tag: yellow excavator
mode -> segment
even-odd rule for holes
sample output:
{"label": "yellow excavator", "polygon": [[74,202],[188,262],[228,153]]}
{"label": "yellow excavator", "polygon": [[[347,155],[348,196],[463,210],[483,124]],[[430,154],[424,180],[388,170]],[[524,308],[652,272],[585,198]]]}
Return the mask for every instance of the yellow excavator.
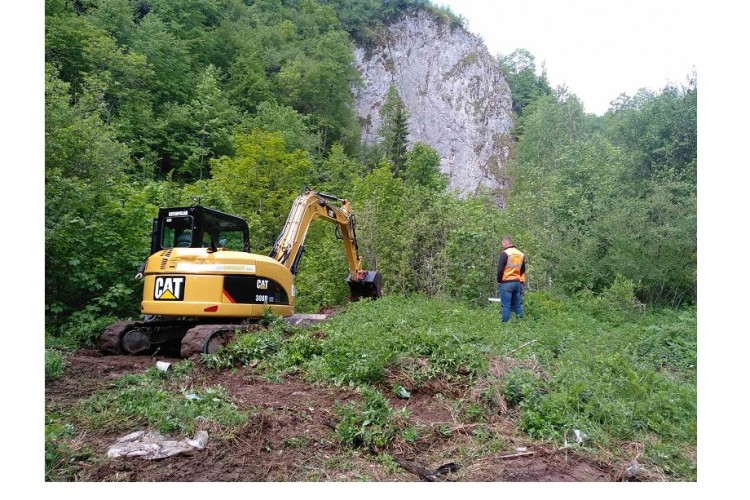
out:
{"label": "yellow excavator", "polygon": [[153,220],[151,254],[137,276],[144,279],[143,298],[141,304],[144,321],[118,321],[108,327],[98,338],[98,347],[102,352],[114,354],[135,354],[179,342],[182,358],[193,358],[202,353],[213,353],[243,326],[264,316],[268,310],[279,316],[289,317],[294,314],[296,292],[294,282],[303,252],[306,235],[312,221],[319,217],[335,224],[336,236],[342,240],[349,268],[346,280],[350,288],[350,299],[370,298],[375,299],[382,295],[382,278],[379,272],[363,270],[357,244],[355,219],[349,200],[306,189],[295,200],[284,226],[268,256],[249,253],[249,230],[245,219],[198,205],[194,206],[160,209],[157,218]]}

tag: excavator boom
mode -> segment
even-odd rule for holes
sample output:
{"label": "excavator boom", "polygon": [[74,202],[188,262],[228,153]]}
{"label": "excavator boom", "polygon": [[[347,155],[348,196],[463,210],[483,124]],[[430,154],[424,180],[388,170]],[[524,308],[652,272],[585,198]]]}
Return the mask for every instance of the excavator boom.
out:
{"label": "excavator boom", "polygon": [[348,200],[307,189],[295,199],[285,224],[275,243],[269,256],[285,266],[293,275],[297,274],[299,262],[304,251],[304,243],[309,227],[313,220],[321,218],[337,224],[337,233],[341,238],[349,268],[349,274],[346,279],[351,291],[350,297],[354,300],[365,297],[376,298],[382,296],[382,279],[379,273],[372,271],[366,271],[361,268],[361,257],[358,251],[355,218]]}

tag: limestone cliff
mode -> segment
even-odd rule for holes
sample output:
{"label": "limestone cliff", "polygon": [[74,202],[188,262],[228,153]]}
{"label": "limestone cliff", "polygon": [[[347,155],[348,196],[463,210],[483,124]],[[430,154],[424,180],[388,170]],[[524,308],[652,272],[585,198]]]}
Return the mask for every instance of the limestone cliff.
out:
{"label": "limestone cliff", "polygon": [[427,12],[419,10],[405,15],[388,27],[385,41],[369,53],[359,47],[355,51],[355,58],[365,86],[355,91],[357,113],[362,124],[363,138],[368,143],[376,142],[381,119],[379,112],[391,84],[395,85],[409,113],[409,143],[424,142],[436,149],[441,157],[441,171],[449,176],[449,189],[456,189],[463,195],[475,192],[481,185],[494,189],[502,186],[502,174],[508,155],[508,132],[512,126],[510,89],[495,61],[479,38],[460,27],[452,28],[446,23],[440,23]]}

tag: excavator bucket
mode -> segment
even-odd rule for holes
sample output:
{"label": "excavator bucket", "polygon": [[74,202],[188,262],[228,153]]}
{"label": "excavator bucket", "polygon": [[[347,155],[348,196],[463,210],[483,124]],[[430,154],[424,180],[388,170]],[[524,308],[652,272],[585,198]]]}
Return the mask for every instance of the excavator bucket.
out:
{"label": "excavator bucket", "polygon": [[356,301],[362,298],[369,298],[376,299],[382,296],[382,277],[379,271],[361,271],[358,280],[352,280],[351,276],[347,276],[346,281],[349,285],[350,289],[350,300]]}

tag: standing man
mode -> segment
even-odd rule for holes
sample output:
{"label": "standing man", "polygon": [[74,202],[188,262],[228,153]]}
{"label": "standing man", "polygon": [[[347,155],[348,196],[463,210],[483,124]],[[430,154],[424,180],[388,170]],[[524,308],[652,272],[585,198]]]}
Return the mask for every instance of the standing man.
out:
{"label": "standing man", "polygon": [[500,255],[498,263],[497,274],[498,290],[502,306],[502,322],[506,322],[510,320],[511,309],[520,318],[524,317],[521,300],[521,277],[525,275],[525,259],[524,254],[515,248],[510,237],[506,236],[502,238],[502,243],[503,250]]}

